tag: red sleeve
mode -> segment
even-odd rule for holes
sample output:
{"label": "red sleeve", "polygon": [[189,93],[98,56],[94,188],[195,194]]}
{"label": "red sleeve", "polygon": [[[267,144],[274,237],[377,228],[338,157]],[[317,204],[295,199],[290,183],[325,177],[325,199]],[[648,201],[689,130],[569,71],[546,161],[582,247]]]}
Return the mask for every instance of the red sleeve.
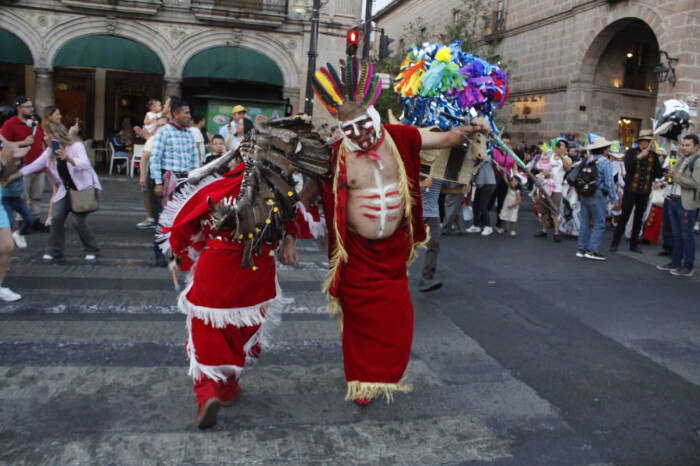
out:
{"label": "red sleeve", "polygon": [[14,132],[11,125],[12,125],[12,119],[10,119],[5,122],[0,130],[0,133],[9,141],[13,141],[14,136]]}

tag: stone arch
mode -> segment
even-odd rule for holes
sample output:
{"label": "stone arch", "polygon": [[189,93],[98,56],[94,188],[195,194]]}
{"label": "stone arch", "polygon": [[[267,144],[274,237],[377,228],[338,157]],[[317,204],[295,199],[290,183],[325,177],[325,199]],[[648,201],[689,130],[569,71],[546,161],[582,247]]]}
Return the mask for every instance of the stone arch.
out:
{"label": "stone arch", "polygon": [[[245,48],[261,54],[272,60],[280,69],[283,76],[285,88],[299,88],[299,68],[293,57],[287,52],[284,44],[277,40],[266,35],[245,31],[234,45],[238,47]],[[178,49],[178,56],[176,62],[171,64],[173,68],[171,74],[181,77],[188,61],[198,53],[207,49],[226,45],[231,39],[231,31],[209,31],[202,34],[197,35],[197,41],[187,41],[184,46]]]}
{"label": "stone arch", "polygon": [[637,4],[616,7],[606,16],[600,15],[594,20],[591,29],[598,32],[594,35],[589,35],[577,50],[575,62],[580,80],[586,82],[592,82],[597,64],[607,45],[614,36],[627,26],[635,21],[642,21],[649,27],[656,37],[659,48],[663,49],[668,37],[661,17],[652,7]]}
{"label": "stone arch", "polygon": [[[93,35],[103,35],[108,33],[108,20],[101,18],[88,17],[72,19],[61,24],[52,34],[52,40],[46,54],[46,67],[53,67],[53,63],[58,52],[63,46],[72,40],[81,37]],[[138,23],[119,22],[113,35],[137,42],[151,50],[157,55],[167,73],[169,45],[159,31],[146,24]]]}
{"label": "stone arch", "polygon": [[35,67],[41,66],[41,59],[42,55],[43,41],[40,35],[34,27],[30,24],[26,18],[18,14],[14,10],[7,9],[0,17],[0,27],[12,33],[21,39],[30,50]]}

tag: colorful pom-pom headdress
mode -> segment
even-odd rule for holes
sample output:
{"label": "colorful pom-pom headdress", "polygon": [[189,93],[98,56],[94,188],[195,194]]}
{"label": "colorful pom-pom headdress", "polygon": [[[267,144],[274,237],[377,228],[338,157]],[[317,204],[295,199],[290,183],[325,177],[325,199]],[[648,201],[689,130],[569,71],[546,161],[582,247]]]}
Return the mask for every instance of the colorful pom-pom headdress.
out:
{"label": "colorful pom-pom headdress", "polygon": [[461,41],[457,40],[448,46],[426,43],[420,47],[414,46],[410,49],[402,64],[401,69],[395,80],[395,90],[401,98],[404,106],[404,114],[403,123],[421,127],[437,126],[445,130],[469,120],[473,110],[488,119],[494,129],[493,111],[503,106],[508,96],[507,75],[498,64],[490,64],[478,56],[461,51]]}
{"label": "colorful pom-pom headdress", "polygon": [[374,70],[373,64],[366,61],[361,61],[356,57],[347,56],[347,61],[340,64],[340,73],[329,63],[316,72],[313,78],[313,89],[315,94],[333,116],[338,117],[339,109],[346,104],[354,104],[353,107],[358,105],[367,108],[374,104],[381,92],[381,80]]}

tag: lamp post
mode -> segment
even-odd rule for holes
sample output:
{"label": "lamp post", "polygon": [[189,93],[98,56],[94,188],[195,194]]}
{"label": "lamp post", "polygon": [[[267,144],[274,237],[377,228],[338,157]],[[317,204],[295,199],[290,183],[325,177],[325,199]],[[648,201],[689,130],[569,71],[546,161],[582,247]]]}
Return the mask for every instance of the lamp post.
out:
{"label": "lamp post", "polygon": [[[659,62],[653,70],[653,74],[654,74],[658,83],[664,82],[668,79],[672,86],[675,87],[676,79],[675,68],[673,67],[673,63],[678,62],[678,58],[673,58],[668,55],[668,53],[662,50],[659,50]],[[662,54],[665,55],[668,65],[668,67],[663,64],[662,58]]]}
{"label": "lamp post", "polygon": [[305,98],[304,113],[310,116],[313,114],[313,94],[312,81],[315,73],[318,41],[319,20],[321,4],[321,0],[313,0],[311,25],[310,42],[308,56],[308,62]]}

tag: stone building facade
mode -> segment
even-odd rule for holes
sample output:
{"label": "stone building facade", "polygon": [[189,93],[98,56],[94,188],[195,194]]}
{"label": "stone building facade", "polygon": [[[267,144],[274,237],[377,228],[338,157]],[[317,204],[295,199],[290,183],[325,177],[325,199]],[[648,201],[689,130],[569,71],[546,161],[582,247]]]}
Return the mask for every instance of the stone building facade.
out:
{"label": "stone building facade", "polygon": [[[700,4],[695,0],[661,0],[654,2],[631,0],[496,0],[486,3],[492,6],[483,16],[492,23],[482,43],[491,43],[504,61],[513,63],[510,101],[500,112],[500,119],[517,140],[546,140],[564,133],[581,141],[588,132],[631,143],[639,130],[649,128],[657,108],[667,99],[675,98],[688,101],[695,121],[700,86]],[[462,0],[445,0],[439,9],[432,8],[430,0],[395,0],[374,16],[378,26],[391,36],[401,38],[406,26],[421,15],[433,40],[454,20],[455,10],[462,6]],[[674,68],[676,81],[658,82],[653,70],[660,62],[667,68]],[[678,60],[669,65],[668,57]]]}
{"label": "stone building facade", "polygon": [[[72,118],[77,117],[84,121],[84,138],[105,139],[127,114],[138,124],[145,113],[145,102],[152,97],[163,99],[169,95],[183,96],[199,112],[212,112],[213,102],[224,108],[240,103],[260,112],[296,113],[304,110],[309,45],[311,38],[311,0],[1,0],[0,8],[0,104],[11,104],[17,95],[25,94],[34,99],[39,113],[45,106],[55,104]],[[336,61],[344,55],[346,30],[359,22],[362,9],[362,0],[330,0],[323,3],[320,13],[317,62]],[[327,118],[322,105],[314,105],[315,115]]]}

